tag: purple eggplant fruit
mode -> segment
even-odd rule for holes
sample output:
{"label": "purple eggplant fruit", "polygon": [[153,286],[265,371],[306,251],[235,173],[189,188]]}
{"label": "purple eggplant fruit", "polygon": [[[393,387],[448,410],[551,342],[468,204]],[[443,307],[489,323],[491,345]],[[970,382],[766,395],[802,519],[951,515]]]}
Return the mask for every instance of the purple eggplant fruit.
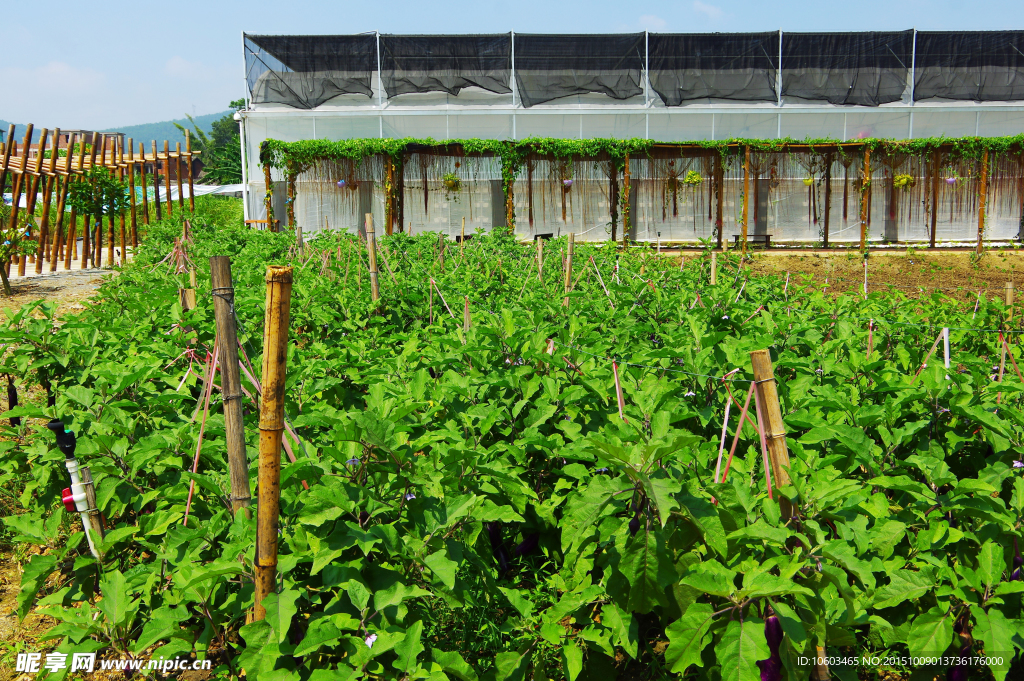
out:
{"label": "purple eggplant fruit", "polygon": [[770,651],[769,659],[759,661],[756,663],[761,671],[761,681],[782,681],[782,663],[780,649],[783,638],[783,629],[778,617],[769,609],[770,614],[765,621],[765,635]]}
{"label": "purple eggplant fruit", "polygon": [[628,526],[631,536],[635,536],[639,529],[641,524],[640,518],[642,512],[638,511],[633,519],[629,522]]}
{"label": "purple eggplant fruit", "polygon": [[947,675],[947,681],[967,681],[969,676],[970,668],[967,663],[971,652],[971,644],[970,639],[962,637],[964,643],[959,652],[959,656],[957,660],[957,664],[951,667]]}
{"label": "purple eggplant fruit", "polygon": [[[18,406],[18,393],[12,376],[8,373],[7,378],[7,382],[8,408],[11,410]],[[21,417],[10,417],[10,425],[13,427],[20,427],[21,423]]]}

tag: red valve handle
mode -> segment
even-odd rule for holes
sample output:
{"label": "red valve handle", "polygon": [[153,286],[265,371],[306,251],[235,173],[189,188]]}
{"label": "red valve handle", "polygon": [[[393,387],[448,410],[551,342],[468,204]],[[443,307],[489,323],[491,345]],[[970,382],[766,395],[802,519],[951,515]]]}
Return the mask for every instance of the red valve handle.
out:
{"label": "red valve handle", "polygon": [[67,511],[74,513],[78,511],[70,488],[65,488],[62,492],[62,501]]}

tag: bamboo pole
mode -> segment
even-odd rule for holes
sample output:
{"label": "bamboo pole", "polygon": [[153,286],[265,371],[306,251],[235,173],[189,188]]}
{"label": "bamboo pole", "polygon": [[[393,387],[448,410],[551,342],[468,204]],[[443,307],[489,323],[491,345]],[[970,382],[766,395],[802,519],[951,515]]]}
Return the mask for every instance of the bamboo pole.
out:
{"label": "bamboo pole", "polygon": [[[123,209],[118,212],[118,218],[121,254],[120,263],[123,266],[127,258],[127,244],[126,221]],[[117,173],[119,181],[123,182],[125,169],[124,149],[118,138],[116,146],[118,159],[117,164]]]}
{"label": "bamboo pole", "polygon": [[193,180],[193,155],[190,131],[186,128],[185,132],[187,161],[187,175],[189,195],[189,209],[193,214],[195,211],[194,194],[193,189],[194,185]]}
{"label": "bamboo pole", "polygon": [[376,253],[376,242],[373,221],[373,217],[371,213],[365,213],[365,229],[367,240],[369,267],[369,275],[371,290],[371,297],[373,301],[378,301],[380,296],[379,288]]}
{"label": "bamboo pole", "polygon": [[250,506],[251,496],[242,409],[236,321],[234,313],[234,293],[231,272],[231,262],[229,256],[212,256],[210,260],[212,293],[218,343],[221,362],[220,366],[224,407],[225,437],[231,489],[230,500],[233,513]]}
{"label": "bamboo pole", "polygon": [[861,189],[860,224],[860,249],[862,252],[866,250],[867,234],[868,228],[868,214],[870,199],[870,147],[865,146],[864,151],[863,174]]}
{"label": "bamboo pole", "polygon": [[982,156],[979,195],[979,199],[978,234],[976,251],[979,256],[982,252],[985,222],[985,218],[987,197],[987,190],[989,166],[988,162],[989,152],[985,149]]}
{"label": "bamboo pole", "polygon": [[570,232],[568,236],[568,241],[565,272],[564,275],[564,290],[565,296],[563,302],[563,307],[568,307],[569,303],[569,299],[568,295],[572,287],[572,270],[574,250],[575,232]]}
{"label": "bamboo pole", "polygon": [[[9,228],[12,233],[17,229],[17,220],[20,209],[21,193],[26,190],[26,181],[27,179],[26,170],[32,136],[33,128],[33,124],[28,124],[22,146],[22,153],[19,165],[19,174],[15,179],[12,191],[12,206],[9,224]],[[21,264],[21,259],[18,257],[19,267],[19,274],[24,277],[24,268]],[[4,262],[5,268],[9,268],[10,262]]]}
{"label": "bamboo pole", "polygon": [[929,248],[936,248],[937,217],[938,215],[939,203],[941,152],[937,150],[933,154],[932,201],[931,223],[930,227]]}
{"label": "bamboo pole", "polygon": [[711,260],[710,285],[717,285],[717,252],[712,250],[711,256]]}
{"label": "bamboo pole", "polygon": [[[162,219],[161,202],[159,194],[160,190],[160,168],[158,158],[157,148],[155,140],[151,140],[151,145],[153,160],[153,183],[155,195],[154,199],[156,219],[158,220]],[[165,199],[169,202],[169,192]]]}
{"label": "bamboo pole", "polygon": [[721,251],[723,244],[723,233],[724,229],[723,212],[724,170],[720,151],[714,157],[713,173],[714,179],[716,200],[715,217],[715,224],[717,236],[717,248]]}
{"label": "bamboo pole", "polygon": [[[768,349],[751,351],[751,360],[756,389],[765,413],[764,436],[767,442],[773,477],[777,490],[791,484],[789,472],[790,463],[785,430],[773,368]],[[787,519],[793,515],[792,503],[780,493],[779,500],[782,516]]]}
{"label": "bamboo pole", "polygon": [[3,162],[0,168],[0,194],[5,193],[10,159],[13,149],[16,144],[14,140],[15,124],[11,123],[9,127],[5,145],[3,151]]}
{"label": "bamboo pole", "polygon": [[825,165],[824,180],[825,186],[824,209],[823,238],[823,247],[829,248],[830,224],[831,200],[832,188],[832,171],[833,157],[831,153],[825,154]]}
{"label": "bamboo pole", "polygon": [[621,212],[622,216],[623,234],[623,249],[628,244],[629,232],[631,225],[630,178],[629,154],[626,153],[624,159],[624,174],[622,204],[623,208]]}
{"label": "bamboo pole", "polygon": [[67,196],[72,178],[70,170],[73,151],[73,142],[77,134],[73,133],[69,136],[64,165],[64,176],[58,178],[59,196],[57,206],[57,219],[53,231],[53,242],[50,260],[50,272],[56,272],[61,255],[61,249],[66,241],[64,237],[64,222]]}
{"label": "bamboo pole", "polygon": [[[35,270],[37,274],[41,274],[43,270],[43,261],[48,258],[50,253],[48,246],[50,235],[50,223],[51,202],[56,176],[56,162],[59,145],[59,129],[54,129],[53,134],[53,143],[47,171],[47,176],[44,191],[44,201],[40,224],[39,241],[37,247]],[[38,168],[42,171],[43,159],[39,158]]]}
{"label": "bamboo pole", "polygon": [[269,163],[264,165],[264,175],[266,191],[264,200],[266,213],[267,229],[271,231],[275,231],[273,221],[273,186],[271,178],[271,168]]}
{"label": "bamboo pole", "polygon": [[[133,252],[133,254],[138,245],[137,228],[137,208],[136,201],[134,144],[133,139],[129,138],[127,145],[129,154],[128,169],[129,199],[130,221],[130,229]],[[143,189],[146,185],[143,181]]]}
{"label": "bamboo pole", "polygon": [[284,405],[290,302],[292,283],[292,267],[272,266],[267,269],[266,280],[267,285],[263,365],[262,370],[263,384],[261,396],[258,487],[257,538],[255,568],[255,620],[265,620],[266,612],[263,602],[264,598],[275,590],[280,493],[280,473],[282,438],[284,427]]}
{"label": "bamboo pole", "polygon": [[743,192],[742,215],[741,238],[742,243],[741,252],[745,257],[747,248],[748,228],[749,190],[750,164],[750,148],[748,144],[745,148],[745,158],[743,170]]}
{"label": "bamboo pole", "polygon": [[1005,307],[1007,308],[1006,319],[1007,327],[1012,320],[1014,315],[1014,283],[1012,280],[1005,283]]}
{"label": "bamboo pole", "polygon": [[178,203],[180,212],[184,212],[184,198],[183,191],[182,168],[182,160],[181,143],[176,141],[175,161],[176,177],[176,184],[178,192]]}
{"label": "bamboo pole", "polygon": [[[113,202],[108,206],[107,219],[108,226],[107,231],[108,262],[111,267],[115,267],[115,205]],[[110,141],[111,159],[116,162],[118,142],[116,137],[111,137]],[[111,169],[111,175],[116,178],[117,174]],[[106,157],[104,155],[104,163]]]}
{"label": "bamboo pole", "polygon": [[140,180],[142,188],[143,214],[143,220],[146,225],[150,225],[150,214],[148,196],[148,187],[146,167],[145,150],[144,143],[140,142],[139,146],[140,156],[140,161],[139,165],[140,171]]}
{"label": "bamboo pole", "polygon": [[463,319],[464,345],[467,341],[466,338],[471,327],[471,317],[469,295],[464,296],[464,314]]}
{"label": "bamboo pole", "polygon": [[171,159],[168,140],[164,140],[164,147],[163,151],[164,157],[164,164],[165,204],[167,216],[170,217],[173,215],[173,201],[171,197],[171,191],[172,187],[170,175],[171,169]]}
{"label": "bamboo pole", "polygon": [[543,282],[543,245],[544,239],[538,237],[536,240],[536,252],[538,275],[538,280]]}

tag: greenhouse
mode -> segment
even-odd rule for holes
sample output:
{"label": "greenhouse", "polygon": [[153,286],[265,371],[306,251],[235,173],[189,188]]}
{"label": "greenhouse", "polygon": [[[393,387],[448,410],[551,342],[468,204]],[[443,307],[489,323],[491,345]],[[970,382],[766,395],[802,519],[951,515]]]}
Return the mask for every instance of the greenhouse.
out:
{"label": "greenhouse", "polygon": [[290,225],[309,233],[324,229],[361,229],[368,212],[384,231],[461,233],[510,226],[524,239],[573,232],[583,240],[627,239],[655,243],[732,242],[742,232],[766,236],[774,243],[948,243],[1018,239],[1024,202],[1024,168],[1018,135],[1024,132],[1024,32],[908,32],[558,35],[518,34],[439,36],[370,34],[334,36],[243,36],[248,106],[241,113],[248,220]]}

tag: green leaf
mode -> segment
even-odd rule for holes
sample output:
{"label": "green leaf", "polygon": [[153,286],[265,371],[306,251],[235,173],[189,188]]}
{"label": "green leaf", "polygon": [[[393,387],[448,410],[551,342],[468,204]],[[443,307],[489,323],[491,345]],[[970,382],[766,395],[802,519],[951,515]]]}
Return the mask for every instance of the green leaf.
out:
{"label": "green leaf", "polygon": [[518,652],[504,652],[495,655],[495,681],[524,681],[525,673],[530,660],[530,655]]}
{"label": "green leaf", "polygon": [[534,607],[533,603],[528,599],[523,596],[520,590],[502,587],[498,588],[505,596],[522,617],[527,618],[532,614]]}
{"label": "green leaf", "polygon": [[408,598],[430,595],[430,592],[415,586],[407,586],[400,582],[396,582],[387,588],[374,593],[374,608],[379,611],[393,605],[398,605]]}
{"label": "green leaf", "polygon": [[725,557],[728,552],[726,534],[716,506],[705,499],[687,495],[681,495],[682,506],[681,511],[688,520],[697,528],[704,540],[718,555]]}
{"label": "green leaf", "polygon": [[453,651],[444,651],[434,648],[431,652],[433,661],[441,667],[444,672],[455,677],[461,681],[478,681],[478,676],[475,670],[464,659],[460,653]]}
{"label": "green leaf", "polygon": [[57,555],[48,555],[34,554],[24,566],[21,578],[21,584],[17,598],[19,620],[23,620],[28,613],[39,590],[54,570],[58,560]]}
{"label": "green leaf", "polygon": [[407,630],[403,639],[395,645],[394,649],[398,657],[392,665],[400,671],[409,673],[416,669],[418,655],[425,649],[421,640],[423,625],[422,620],[417,620]]}
{"label": "green leaf", "polygon": [[593,477],[582,492],[571,496],[566,505],[561,524],[561,541],[563,552],[581,542],[592,533],[592,528],[599,518],[607,513],[608,505],[616,494],[631,488],[627,477],[611,478],[604,476]]}
{"label": "green leaf", "polygon": [[917,616],[911,624],[907,642],[911,656],[922,657],[941,656],[950,645],[953,635],[953,626],[952,619],[949,614],[937,608],[932,609]]}
{"label": "green leaf", "polygon": [[573,643],[564,644],[562,648],[563,667],[566,678],[570,681],[575,681],[582,670],[583,664],[583,658],[582,651]]}
{"label": "green leaf", "polygon": [[1006,567],[1002,549],[991,540],[987,540],[982,546],[978,556],[978,566],[976,572],[986,587],[990,588],[999,582]]}
{"label": "green leaf", "polygon": [[691,605],[682,616],[667,627],[666,632],[670,643],[665,652],[665,661],[669,666],[671,672],[682,674],[692,665],[703,666],[701,655],[709,640],[708,632],[713,622],[711,605],[696,603]]}
{"label": "green leaf", "polygon": [[760,671],[755,662],[770,658],[770,651],[765,637],[763,620],[752,618],[742,622],[735,620],[730,621],[715,648],[716,657],[721,665],[721,681],[760,681]]}
{"label": "green leaf", "polygon": [[279,594],[272,593],[263,598],[263,606],[266,611],[266,621],[273,627],[278,643],[284,643],[287,639],[287,635],[292,623],[292,618],[298,613],[297,601],[300,596],[299,591],[292,589],[287,589]]}
{"label": "green leaf", "polygon": [[991,661],[1000,663],[988,666],[997,681],[1004,681],[1016,653],[1013,642],[1016,631],[1015,623],[1006,619],[1002,612],[993,607],[986,611],[978,609],[972,611],[975,619],[974,635],[982,640],[984,647],[984,657]]}
{"label": "green leaf", "polygon": [[666,605],[666,599],[663,584],[671,578],[667,573],[672,569],[666,566],[667,556],[663,556],[664,548],[660,547],[655,532],[644,531],[639,533],[627,543],[619,568],[630,584],[626,610],[643,614],[650,612],[657,605]]}
{"label": "green leaf", "polygon": [[425,557],[424,562],[442,582],[449,589],[454,589],[459,564],[448,557],[446,548]]}
{"label": "green leaf", "polygon": [[97,603],[97,605],[111,625],[118,626],[124,624],[128,616],[130,597],[124,575],[118,570],[106,571],[100,581],[100,589],[103,596]]}

